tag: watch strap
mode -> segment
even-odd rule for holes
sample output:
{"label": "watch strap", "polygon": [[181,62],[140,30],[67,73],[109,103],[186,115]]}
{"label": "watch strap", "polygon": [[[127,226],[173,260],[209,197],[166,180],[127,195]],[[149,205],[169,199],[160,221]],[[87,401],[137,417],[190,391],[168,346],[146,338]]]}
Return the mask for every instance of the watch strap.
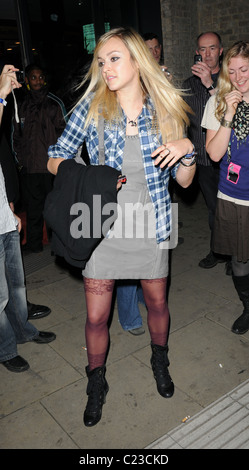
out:
{"label": "watch strap", "polygon": [[215,89],[215,87],[213,83],[211,86],[207,88],[207,91],[211,91],[211,90]]}

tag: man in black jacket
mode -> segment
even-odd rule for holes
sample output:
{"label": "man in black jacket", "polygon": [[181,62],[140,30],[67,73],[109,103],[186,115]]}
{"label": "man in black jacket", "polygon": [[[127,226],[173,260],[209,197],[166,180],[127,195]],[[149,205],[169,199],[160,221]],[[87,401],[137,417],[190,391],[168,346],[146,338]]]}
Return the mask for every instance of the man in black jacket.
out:
{"label": "man in black jacket", "polygon": [[[208,209],[209,217],[209,225],[212,235],[213,223],[217,197],[219,173],[219,165],[211,161],[206,151],[205,147],[206,135],[204,130],[201,126],[202,115],[206,104],[211,95],[215,93],[215,89],[220,69],[220,65],[223,49],[220,36],[215,32],[207,32],[199,35],[197,39],[197,47],[196,54],[201,55],[201,61],[196,62],[192,67],[192,76],[183,82],[183,87],[188,93],[185,99],[195,113],[190,116],[190,126],[188,132],[188,136],[195,146],[197,154],[197,173],[198,181]],[[206,257],[199,262],[199,266],[203,268],[212,268],[220,262],[225,262],[224,258],[220,257],[211,250]]]}
{"label": "man in black jacket", "polygon": [[13,118],[13,148],[20,172],[20,177],[22,194],[26,211],[27,233],[27,242],[25,249],[32,252],[39,252],[43,250],[43,229],[44,225],[43,212],[45,200],[48,193],[52,190],[53,180],[53,176],[47,171],[48,151],[48,147],[56,142],[64,129],[66,122],[66,113],[64,105],[61,100],[49,91],[46,84],[44,72],[38,65],[30,64],[25,71],[25,76],[26,88],[23,99],[18,100],[18,104],[19,124]]}

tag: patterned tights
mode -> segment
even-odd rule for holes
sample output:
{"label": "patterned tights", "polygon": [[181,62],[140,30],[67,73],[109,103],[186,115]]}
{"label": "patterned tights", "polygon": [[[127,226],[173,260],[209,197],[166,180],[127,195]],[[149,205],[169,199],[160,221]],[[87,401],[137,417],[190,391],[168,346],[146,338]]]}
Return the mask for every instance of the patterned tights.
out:
{"label": "patterned tights", "polygon": [[[115,280],[101,280],[84,278],[84,283],[87,311],[87,317],[85,329],[87,351],[90,370],[104,365],[109,342],[109,336],[108,321],[111,307],[113,291]],[[166,298],[167,278],[149,280],[141,280],[141,285],[143,289],[144,297],[148,312],[148,326],[152,343],[163,346],[167,343],[169,323],[169,312]]]}

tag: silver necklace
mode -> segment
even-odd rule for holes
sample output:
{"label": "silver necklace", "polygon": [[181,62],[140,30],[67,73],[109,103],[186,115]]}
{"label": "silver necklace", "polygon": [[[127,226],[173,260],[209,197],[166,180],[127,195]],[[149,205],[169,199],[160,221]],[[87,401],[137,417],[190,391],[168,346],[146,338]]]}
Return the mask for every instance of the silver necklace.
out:
{"label": "silver necklace", "polygon": [[139,116],[141,112],[142,111],[140,111],[136,118],[133,120],[131,120],[128,116],[127,114],[128,124],[129,124],[133,127],[137,127],[137,119]]}

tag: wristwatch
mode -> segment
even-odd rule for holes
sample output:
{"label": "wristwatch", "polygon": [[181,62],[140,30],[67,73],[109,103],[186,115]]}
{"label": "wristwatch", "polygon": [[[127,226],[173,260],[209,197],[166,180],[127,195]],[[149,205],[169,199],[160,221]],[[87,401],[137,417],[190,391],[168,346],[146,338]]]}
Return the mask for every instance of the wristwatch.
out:
{"label": "wristwatch", "polygon": [[211,86],[207,88],[207,91],[211,91],[211,90],[215,89],[215,87],[213,83]]}

